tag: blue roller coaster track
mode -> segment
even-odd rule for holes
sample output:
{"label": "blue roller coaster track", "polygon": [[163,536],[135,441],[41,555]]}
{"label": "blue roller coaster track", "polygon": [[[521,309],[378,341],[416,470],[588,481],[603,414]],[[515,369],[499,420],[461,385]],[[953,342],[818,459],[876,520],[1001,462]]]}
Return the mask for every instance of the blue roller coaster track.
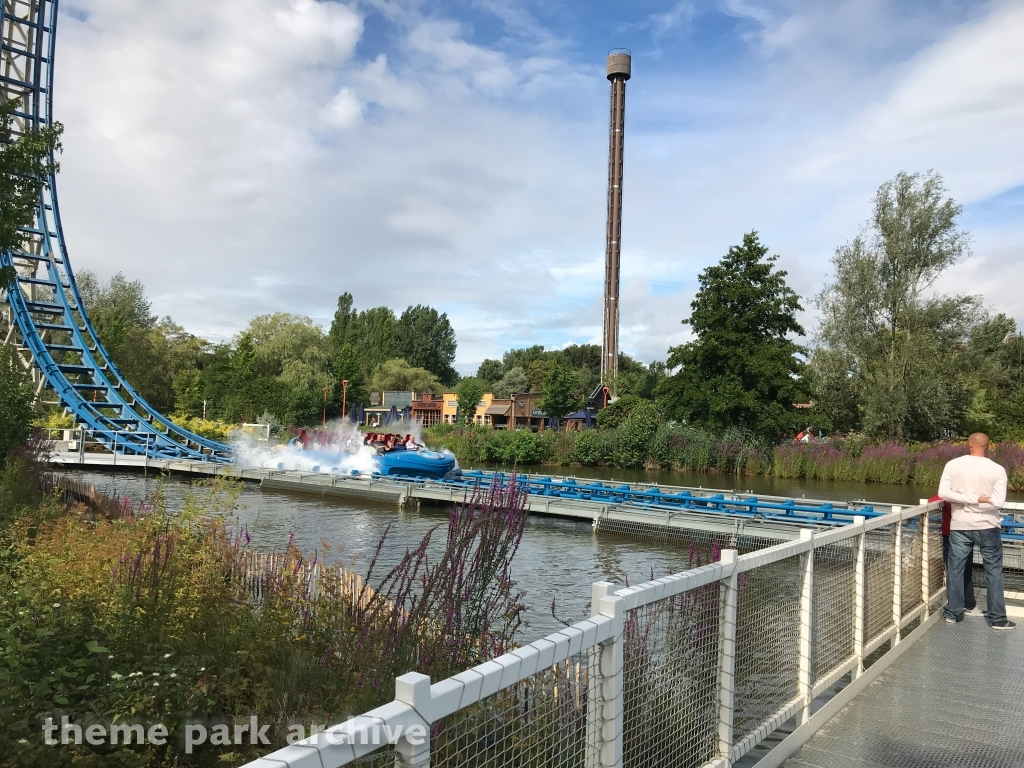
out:
{"label": "blue roller coaster track", "polygon": [[[133,388],[112,362],[89,318],[71,268],[61,224],[54,176],[50,176],[43,187],[34,223],[21,229],[25,238],[19,248],[0,253],[0,266],[15,267],[17,279],[0,298],[6,302],[4,342],[15,347],[24,366],[33,371],[37,398],[46,390],[55,393],[54,403],[66,408],[83,430],[87,440],[120,454],[230,462],[232,448],[182,429],[153,408]],[[52,123],[53,64],[58,0],[2,0],[0,7],[0,97],[21,101],[15,116],[15,135]]]}

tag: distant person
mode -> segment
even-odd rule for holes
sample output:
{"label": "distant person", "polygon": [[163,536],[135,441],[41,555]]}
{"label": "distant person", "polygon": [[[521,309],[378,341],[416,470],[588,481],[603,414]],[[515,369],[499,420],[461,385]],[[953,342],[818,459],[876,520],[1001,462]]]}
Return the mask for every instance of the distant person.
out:
{"label": "distant person", "polygon": [[1005,503],[1007,476],[1003,467],[987,458],[989,439],[984,433],[973,433],[968,440],[969,455],[959,457],[948,462],[941,477],[938,495],[952,506],[947,567],[947,602],[944,613],[946,623],[955,623],[962,620],[965,608],[964,571],[972,557],[972,546],[978,546],[983,557],[987,594],[987,622],[994,630],[1012,630],[1017,624],[1007,618],[1004,594],[1001,531],[1002,508]]}
{"label": "distant person", "polygon": [[[972,617],[982,617],[986,614],[978,608],[973,583],[973,544],[965,564],[963,580],[964,598],[964,615]],[[942,541],[942,550],[944,566],[948,566],[950,543],[949,545],[952,508],[951,502],[943,502],[941,529]],[[940,496],[935,496],[929,499],[929,503],[942,500]]]}

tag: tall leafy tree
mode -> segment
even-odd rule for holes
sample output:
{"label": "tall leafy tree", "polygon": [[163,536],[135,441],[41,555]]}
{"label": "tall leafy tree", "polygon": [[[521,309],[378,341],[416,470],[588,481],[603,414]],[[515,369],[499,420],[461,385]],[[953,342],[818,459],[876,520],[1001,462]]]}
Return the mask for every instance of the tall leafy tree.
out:
{"label": "tall leafy tree", "polygon": [[501,380],[505,372],[504,366],[501,361],[492,359],[485,359],[478,367],[475,377],[486,386],[492,387]]}
{"label": "tall leafy tree", "polygon": [[754,231],[745,234],[741,245],[732,247],[719,263],[704,270],[699,277],[700,289],[691,305],[692,315],[682,322],[690,325],[696,337],[692,342],[669,349],[668,367],[680,369],[660,385],[660,399],[667,416],[717,430],[735,426],[771,436],[793,428],[795,416],[794,404],[803,396],[800,379],[803,367],[800,357],[803,349],[790,338],[805,333],[795,316],[801,308],[797,294],[786,284],[786,272],[776,268],[777,256],[771,256]]}
{"label": "tall leafy tree", "polygon": [[543,386],[543,396],[537,406],[548,416],[556,418],[560,420],[567,415],[580,409],[584,403],[584,395],[580,388],[580,375],[576,371],[553,364]]}
{"label": "tall leafy tree", "polygon": [[456,390],[459,422],[463,424],[473,424],[475,419],[475,413],[479,403],[485,393],[484,386],[472,377],[461,380]]}
{"label": "tall leafy tree", "polygon": [[175,395],[175,413],[192,417],[201,416],[203,412],[203,382],[200,372],[195,368],[185,368],[176,375],[173,382],[173,387]]}
{"label": "tall leafy tree", "polygon": [[515,366],[502,376],[500,380],[493,385],[493,393],[496,397],[504,399],[510,397],[514,393],[525,393],[530,391],[530,379],[523,367]]}
{"label": "tall leafy tree", "polygon": [[897,439],[932,439],[959,428],[971,399],[960,354],[977,319],[983,316],[979,297],[967,295],[942,296],[931,290],[940,274],[969,253],[969,235],[957,227],[962,207],[947,196],[941,176],[932,172],[925,174],[901,173],[877,189],[872,215],[862,234],[837,249],[832,260],[834,277],[817,298],[820,316],[811,363],[817,407],[833,421],[832,427],[862,428],[875,437]]}
{"label": "tall leafy tree", "polygon": [[396,326],[397,320],[394,313],[390,308],[382,306],[361,311],[358,316],[358,341],[356,347],[362,362],[364,375],[368,380],[385,361],[398,357],[396,339]]}
{"label": "tall leafy tree", "polygon": [[33,395],[29,379],[22,368],[14,349],[5,345],[0,345],[0,466],[2,466],[9,451],[24,442],[30,436],[33,413],[32,405]]}
{"label": "tall leafy tree", "polygon": [[[15,114],[21,101],[14,99],[0,103],[0,250],[13,249],[21,243],[22,236],[18,229],[33,222],[41,191],[47,175],[58,172],[59,166],[51,157],[61,149],[60,138],[64,127],[58,122],[51,126],[32,130],[20,136],[15,136]],[[5,275],[0,275],[0,285],[6,285],[13,276],[10,269]]]}
{"label": "tall leafy tree", "polygon": [[356,344],[358,335],[358,314],[353,307],[353,297],[351,293],[345,292],[338,299],[337,307],[328,334],[328,339],[332,352],[336,353],[346,344]]}
{"label": "tall leafy tree", "polygon": [[379,367],[371,382],[372,391],[380,392],[389,391],[410,391],[420,393],[427,393],[440,394],[442,387],[436,376],[426,369],[412,366],[401,357],[386,361]]}
{"label": "tall leafy tree", "polygon": [[415,367],[423,368],[434,374],[442,383],[451,384],[457,379],[457,374],[453,366],[457,347],[455,334],[446,313],[440,313],[434,308],[423,305],[415,305],[406,309],[398,319],[395,328],[395,343],[398,356],[403,358]]}
{"label": "tall leafy tree", "polygon": [[355,347],[350,343],[345,343],[334,355],[332,359],[332,367],[336,381],[340,387],[342,381],[348,380],[346,400],[347,405],[365,404],[368,400],[368,393],[366,383]]}
{"label": "tall leafy tree", "polygon": [[198,358],[208,346],[207,342],[187,332],[169,318],[158,319],[153,312],[143,284],[138,280],[129,281],[121,272],[102,283],[93,272],[86,270],[78,275],[78,283],[84,304],[102,343],[120,371],[143,397],[157,409],[166,412],[174,408],[174,379],[181,370],[198,366]]}

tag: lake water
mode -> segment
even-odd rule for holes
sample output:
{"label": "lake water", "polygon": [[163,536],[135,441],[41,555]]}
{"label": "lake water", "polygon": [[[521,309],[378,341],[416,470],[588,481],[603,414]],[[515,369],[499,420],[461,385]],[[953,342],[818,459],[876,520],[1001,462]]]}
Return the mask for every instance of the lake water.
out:
{"label": "lake water", "polygon": [[[687,550],[655,541],[594,533],[589,523],[532,516],[512,568],[519,587],[526,591],[527,623],[521,639],[526,643],[563,627],[550,613],[553,598],[559,618],[573,623],[589,615],[590,584],[604,579],[620,585],[635,584],[686,569]],[[261,491],[256,484],[245,484],[239,499],[238,521],[249,529],[254,548],[267,551],[284,548],[290,536],[307,552],[326,543],[332,546],[328,561],[344,564],[359,573],[365,573],[369,559],[386,529],[391,526],[380,560],[378,576],[397,563],[408,548],[416,546],[430,530],[447,522],[447,509],[424,505],[420,511],[398,509],[393,505]],[[586,468],[586,477],[744,490],[765,494],[837,500],[867,498],[880,504],[911,503],[933,494],[934,490],[911,487],[781,480]],[[177,476],[167,478],[120,472],[68,471],[104,491],[138,499],[152,495],[161,484],[170,509],[180,508],[184,495],[190,491],[192,480]],[[443,529],[434,539],[440,546],[444,540]]]}

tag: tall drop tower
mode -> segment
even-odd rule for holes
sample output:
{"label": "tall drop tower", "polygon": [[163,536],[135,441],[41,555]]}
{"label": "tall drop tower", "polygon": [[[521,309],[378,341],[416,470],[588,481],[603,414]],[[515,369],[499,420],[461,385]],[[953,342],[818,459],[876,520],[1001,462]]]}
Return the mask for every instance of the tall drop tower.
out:
{"label": "tall drop tower", "polygon": [[601,376],[602,384],[610,385],[617,375],[618,365],[620,250],[622,198],[625,99],[626,81],[631,77],[631,55],[628,49],[612,49],[607,58],[607,78],[611,84],[610,127],[607,228],[606,237],[606,258]]}

